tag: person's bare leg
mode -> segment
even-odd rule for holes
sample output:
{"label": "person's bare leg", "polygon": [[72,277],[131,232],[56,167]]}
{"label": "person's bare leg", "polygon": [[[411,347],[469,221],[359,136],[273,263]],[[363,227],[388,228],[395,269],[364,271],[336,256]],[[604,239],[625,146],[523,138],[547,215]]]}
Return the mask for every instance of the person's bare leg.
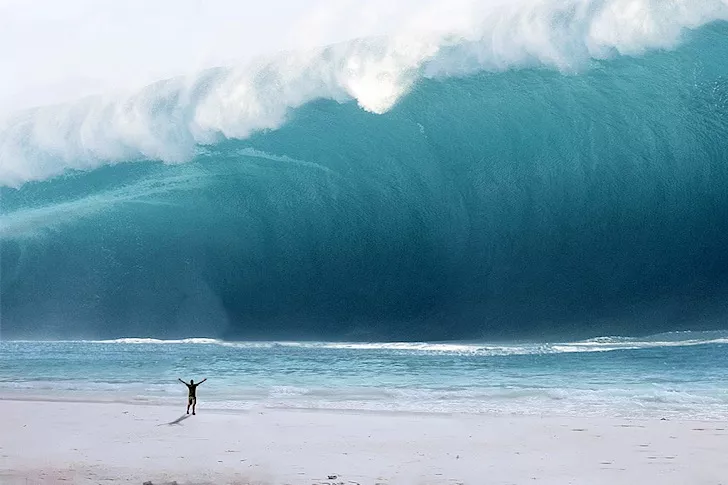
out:
{"label": "person's bare leg", "polygon": [[195,414],[196,402],[196,398],[193,402],[192,406],[193,410],[192,414],[195,415],[196,413]]}
{"label": "person's bare leg", "polygon": [[186,410],[186,414],[189,414],[190,404],[191,404],[188,400],[188,405]]}

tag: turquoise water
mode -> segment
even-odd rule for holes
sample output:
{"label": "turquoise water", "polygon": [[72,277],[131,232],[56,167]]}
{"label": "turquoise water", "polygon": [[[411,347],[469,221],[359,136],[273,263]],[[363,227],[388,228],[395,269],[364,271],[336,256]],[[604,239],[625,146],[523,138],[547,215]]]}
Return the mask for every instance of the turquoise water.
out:
{"label": "turquoise water", "polygon": [[275,407],[288,408],[521,414],[592,415],[703,418],[728,419],[728,332],[686,332],[659,335],[642,339],[604,338],[568,343],[524,343],[502,344],[455,343],[439,344],[418,343],[358,344],[351,343],[273,342],[238,343],[204,339],[170,341],[131,339],[89,342],[0,342],[0,397],[20,399],[24,397],[185,405],[185,388],[176,379],[209,379],[199,388],[200,408],[249,410]]}
{"label": "turquoise water", "polygon": [[[544,3],[543,25],[553,29],[545,40],[549,53],[580,69],[561,72],[549,63],[503,64],[490,43],[514,17],[506,14],[497,35],[485,29],[481,45],[448,43],[433,57],[402,66],[403,80],[414,80],[391,107],[378,114],[361,108],[388,94],[388,69],[374,82],[360,78],[372,91],[341,96],[349,85],[320,90],[333,79],[352,79],[347,67],[392,51],[375,39],[330,47],[298,69],[295,54],[250,71],[224,68],[149,85],[130,99],[89,98],[70,105],[39,108],[0,125],[0,259],[3,336],[26,340],[111,339],[133,335],[166,339],[206,336],[225,340],[428,341],[554,338],[574,340],[603,335],[644,335],[670,331],[726,328],[725,303],[728,292],[728,22],[717,22],[686,32],[668,50],[635,49],[641,55],[586,59],[583,33],[604,30],[600,15],[622,10],[608,2],[562,2]],[[646,2],[660,24],[682,23],[686,13],[668,2]],[[525,3],[507,43],[518,49],[520,27],[534,21]]]}

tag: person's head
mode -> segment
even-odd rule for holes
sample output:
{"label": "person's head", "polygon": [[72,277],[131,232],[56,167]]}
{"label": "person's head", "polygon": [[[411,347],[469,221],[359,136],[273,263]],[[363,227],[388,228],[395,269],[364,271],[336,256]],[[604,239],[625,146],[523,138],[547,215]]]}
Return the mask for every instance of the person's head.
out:
{"label": "person's head", "polygon": [[192,385],[194,384],[194,380],[192,378],[190,381],[191,386]]}

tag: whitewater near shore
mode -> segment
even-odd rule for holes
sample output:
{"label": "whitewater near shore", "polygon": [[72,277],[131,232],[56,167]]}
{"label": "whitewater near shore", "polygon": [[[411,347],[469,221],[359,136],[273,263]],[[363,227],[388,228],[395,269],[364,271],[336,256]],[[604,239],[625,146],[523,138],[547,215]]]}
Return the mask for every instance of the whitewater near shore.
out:
{"label": "whitewater near shore", "polygon": [[713,485],[726,483],[725,458],[728,448],[728,424],[717,421],[708,421],[582,417],[391,413],[287,410],[259,408],[241,412],[209,411],[201,403],[196,416],[186,416],[182,407],[58,401],[0,400],[3,430],[0,436],[0,481],[3,485],[120,483],[239,484],[407,484],[458,484],[587,483],[591,484],[642,483]]}

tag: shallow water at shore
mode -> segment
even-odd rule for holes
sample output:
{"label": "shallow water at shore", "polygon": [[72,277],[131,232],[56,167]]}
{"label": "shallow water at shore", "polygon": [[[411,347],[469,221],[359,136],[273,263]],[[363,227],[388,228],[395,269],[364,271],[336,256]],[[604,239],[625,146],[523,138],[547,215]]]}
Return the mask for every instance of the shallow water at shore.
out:
{"label": "shallow water at shore", "polygon": [[604,338],[572,343],[413,343],[225,342],[209,339],[162,341],[141,339],[95,342],[0,342],[0,396],[7,398],[47,398],[65,400],[115,401],[154,404],[175,404],[184,402],[186,389],[176,379],[209,379],[199,389],[200,403],[209,409],[230,410],[280,408],[543,415],[548,414],[650,417],[677,416],[714,419],[728,417],[728,387],[723,378],[728,372],[728,347],[721,333],[680,333],[640,339]]}

